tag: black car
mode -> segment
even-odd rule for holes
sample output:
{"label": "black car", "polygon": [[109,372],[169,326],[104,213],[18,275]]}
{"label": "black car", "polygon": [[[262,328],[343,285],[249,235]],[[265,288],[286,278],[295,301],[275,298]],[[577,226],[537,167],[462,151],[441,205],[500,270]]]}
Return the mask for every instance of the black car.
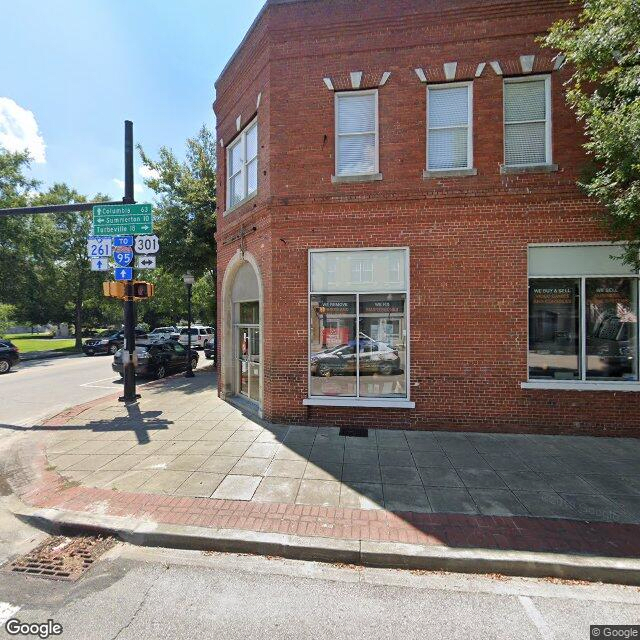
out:
{"label": "black car", "polygon": [[[124,330],[116,332],[105,332],[94,339],[86,340],[83,346],[83,351],[87,356],[91,356],[99,354],[109,354],[113,355],[124,345]],[[147,339],[147,333],[136,329],[136,339]]]}
{"label": "black car", "polygon": [[[168,339],[163,341],[154,341],[144,345],[136,346],[137,363],[136,374],[140,376],[148,376],[158,378],[162,378],[172,373],[186,370],[188,361],[186,349],[174,340]],[[123,377],[124,371],[122,360],[122,350],[118,350],[114,357],[112,369]],[[197,353],[192,351],[191,356],[192,368],[196,368],[199,358]]]}
{"label": "black car", "polygon": [[8,373],[13,365],[16,365],[19,361],[19,349],[8,340],[0,339],[0,374]]}

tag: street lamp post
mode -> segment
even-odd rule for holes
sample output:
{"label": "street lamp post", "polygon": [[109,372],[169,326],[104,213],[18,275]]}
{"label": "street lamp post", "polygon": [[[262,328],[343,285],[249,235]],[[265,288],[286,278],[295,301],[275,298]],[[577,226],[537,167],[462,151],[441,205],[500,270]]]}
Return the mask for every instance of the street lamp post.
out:
{"label": "street lamp post", "polygon": [[192,287],[195,281],[195,277],[191,273],[187,272],[183,277],[183,281],[187,288],[188,315],[187,354],[188,354],[187,367],[185,377],[189,378],[194,377],[192,365],[191,348],[191,334],[192,312],[192,306],[191,302],[192,298]]}

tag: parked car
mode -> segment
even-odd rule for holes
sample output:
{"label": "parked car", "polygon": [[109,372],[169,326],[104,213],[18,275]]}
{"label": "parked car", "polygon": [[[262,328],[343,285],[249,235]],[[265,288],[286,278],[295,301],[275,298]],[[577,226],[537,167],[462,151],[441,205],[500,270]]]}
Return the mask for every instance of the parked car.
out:
{"label": "parked car", "polygon": [[178,340],[180,333],[177,327],[173,326],[167,327],[159,327],[155,328],[149,333],[149,337],[164,337]]}
{"label": "parked car", "polygon": [[12,366],[17,365],[20,359],[19,354],[19,350],[11,341],[4,339],[0,339],[0,374],[4,374],[9,372]]}
{"label": "parked car", "polygon": [[[192,325],[190,332],[191,332],[191,348],[200,348],[207,348],[210,344],[215,345],[215,336],[212,327],[199,325]],[[189,329],[185,327],[180,330],[179,343],[185,346],[188,344],[188,337]]]}
{"label": "parked car", "polygon": [[[333,375],[355,375],[356,371],[357,353],[356,342],[354,338],[347,343],[314,354],[311,358],[311,375],[326,377]],[[400,358],[397,350],[384,343],[361,337],[359,345],[360,369],[360,374],[375,373],[387,376],[392,374],[400,369]]]}
{"label": "parked car", "polygon": [[[137,362],[136,369],[136,375],[154,377],[159,379],[176,372],[186,370],[188,361],[187,350],[182,345],[171,339],[166,339],[162,341],[156,341],[136,347]],[[122,348],[115,353],[112,367],[114,371],[124,377],[124,369],[122,359]],[[199,358],[197,352],[191,352],[191,358],[192,368],[196,368]]]}
{"label": "parked car", "polygon": [[[116,332],[106,332],[94,339],[87,340],[83,345],[83,351],[87,356],[91,356],[99,354],[109,354],[113,355],[121,348],[124,343],[124,330]],[[135,330],[136,339],[147,339],[147,334],[140,330]]]}
{"label": "parked car", "polygon": [[210,344],[206,347],[204,349],[204,354],[206,359],[214,359],[215,355],[215,341],[214,344]]}

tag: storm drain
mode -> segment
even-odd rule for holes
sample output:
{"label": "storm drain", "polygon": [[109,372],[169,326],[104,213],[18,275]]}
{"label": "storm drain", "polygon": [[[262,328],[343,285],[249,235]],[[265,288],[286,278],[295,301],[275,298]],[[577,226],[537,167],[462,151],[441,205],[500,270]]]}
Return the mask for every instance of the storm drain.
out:
{"label": "storm drain", "polygon": [[363,428],[341,427],[339,433],[340,436],[357,437],[368,437],[368,429]]}
{"label": "storm drain", "polygon": [[28,553],[8,563],[2,567],[3,571],[59,580],[73,581],[78,579],[99,557],[114,545],[116,541],[109,537],[92,537],[88,536],[76,537],[57,536],[50,538]]}

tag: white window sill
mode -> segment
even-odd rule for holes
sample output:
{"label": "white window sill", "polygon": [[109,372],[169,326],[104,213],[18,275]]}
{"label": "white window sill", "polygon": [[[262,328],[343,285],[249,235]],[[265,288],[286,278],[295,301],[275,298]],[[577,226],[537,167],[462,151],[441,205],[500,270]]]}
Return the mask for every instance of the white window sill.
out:
{"label": "white window sill", "polygon": [[585,391],[611,391],[634,392],[640,392],[640,382],[620,382],[572,381],[548,381],[538,380],[540,381],[521,382],[521,389],[544,390]]}
{"label": "white window sill", "polygon": [[225,216],[231,213],[241,207],[245,204],[250,201],[257,196],[257,190],[251,194],[231,207],[226,209],[223,214]]}
{"label": "white window sill", "polygon": [[477,168],[461,168],[459,169],[444,169],[438,170],[432,169],[423,171],[423,179],[427,180],[428,179],[448,177],[460,177],[477,175]]}
{"label": "white window sill", "polygon": [[317,397],[313,398],[307,398],[303,400],[303,406],[323,406],[346,407],[375,408],[394,408],[411,409],[415,408],[415,402],[404,399],[384,398],[374,398],[366,399],[333,397]]}
{"label": "white window sill", "polygon": [[550,173],[558,171],[558,164],[546,164],[524,165],[506,165],[500,165],[500,174],[516,174],[539,173]]}
{"label": "white window sill", "polygon": [[339,175],[341,176],[332,175],[331,179],[332,183],[346,183],[369,182],[380,181],[383,179],[383,175],[380,173],[375,173],[373,174],[351,175]]}

